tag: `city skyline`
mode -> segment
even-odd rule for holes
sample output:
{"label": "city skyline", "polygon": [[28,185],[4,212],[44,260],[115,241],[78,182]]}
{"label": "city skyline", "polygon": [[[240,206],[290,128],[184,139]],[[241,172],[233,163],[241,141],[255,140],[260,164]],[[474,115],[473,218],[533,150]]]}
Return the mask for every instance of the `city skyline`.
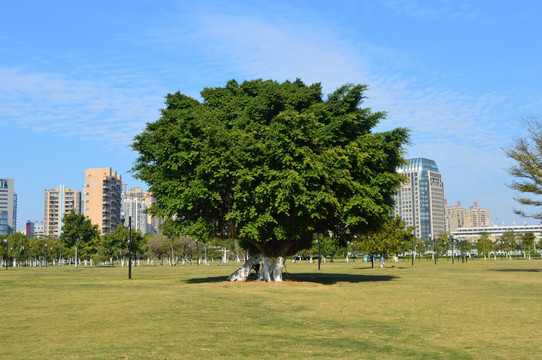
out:
{"label": "city skyline", "polygon": [[299,78],[308,84],[320,81],[326,94],[346,83],[369,84],[364,105],[389,114],[376,130],[402,126],[412,129],[412,141],[404,158],[427,158],[435,160],[444,179],[444,198],[470,204],[477,201],[490,210],[493,223],[538,223],[513,214],[515,192],[506,186],[513,181],[505,170],[511,163],[501,149],[511,145],[514,138],[525,134],[520,118],[541,115],[542,73],[539,62],[542,46],[535,36],[542,29],[537,16],[542,10],[542,1],[532,1],[527,4],[473,1],[436,2],[383,0],[379,1],[297,2],[276,1],[271,4],[209,1],[192,2],[168,1],[153,3],[147,1],[123,2],[7,2],[0,16],[0,123],[2,131],[0,176],[13,179],[18,197],[17,231],[29,220],[43,220],[43,191],[64,184],[71,189],[82,190],[85,168],[114,168],[129,186],[147,189],[146,185],[132,178],[129,171],[137,156],[129,147],[132,138],[150,122],[157,120],[166,94],[180,91],[197,99],[203,87],[222,86],[233,77],[239,81],[261,78],[281,81]]}

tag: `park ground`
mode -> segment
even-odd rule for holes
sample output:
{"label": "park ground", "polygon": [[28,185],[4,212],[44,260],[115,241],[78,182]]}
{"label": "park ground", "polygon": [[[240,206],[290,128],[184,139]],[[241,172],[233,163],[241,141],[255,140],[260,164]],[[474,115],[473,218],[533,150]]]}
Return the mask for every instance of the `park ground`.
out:
{"label": "park ground", "polygon": [[132,280],[127,280],[127,267],[0,268],[0,359],[313,359],[541,359],[542,352],[542,259],[498,260],[471,259],[466,263],[441,259],[438,264],[425,260],[389,262],[384,269],[360,261],[325,263],[318,272],[317,263],[287,262],[285,280],[282,284],[261,282],[231,283],[224,279],[240,265],[235,263],[217,265],[145,266],[132,268]]}

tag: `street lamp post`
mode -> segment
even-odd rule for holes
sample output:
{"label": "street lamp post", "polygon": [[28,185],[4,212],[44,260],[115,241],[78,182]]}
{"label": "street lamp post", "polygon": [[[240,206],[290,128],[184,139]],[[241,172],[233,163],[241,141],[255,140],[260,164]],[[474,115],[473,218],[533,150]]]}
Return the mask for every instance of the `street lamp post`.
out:
{"label": "street lamp post", "polygon": [[46,242],[45,247],[45,267],[47,267],[48,263],[47,255],[48,245]]}
{"label": "street lamp post", "polygon": [[[129,232],[128,243],[128,254],[129,258],[128,265],[128,279],[131,279],[131,269],[132,265],[131,256],[132,245],[131,224],[131,216],[128,216],[128,228]],[[121,222],[123,227],[124,227],[125,215],[124,211],[121,211]]]}
{"label": "street lamp post", "polygon": [[434,262],[436,266],[437,262],[437,247],[436,238],[433,238],[433,241],[434,245],[433,243],[434,250],[433,248],[434,254]]}
{"label": "street lamp post", "polygon": [[412,267],[414,264],[414,237],[412,237],[412,242],[411,257]]}
{"label": "street lamp post", "polygon": [[198,258],[198,262],[197,262],[199,266],[199,250],[198,239],[196,239],[196,255]]}
{"label": "street lamp post", "polygon": [[[19,257],[22,259],[24,259],[24,250],[25,250],[24,246],[21,246],[19,254]],[[26,260],[24,264],[25,265],[21,264],[21,266],[26,266]]]}
{"label": "street lamp post", "polygon": [[8,268],[8,261],[9,263],[8,254],[8,244],[7,239],[4,239],[5,253],[5,259],[6,271]]}
{"label": "street lamp post", "polygon": [[453,236],[450,236],[450,238],[452,245],[452,264],[454,264],[455,255],[454,240]]}
{"label": "street lamp post", "polygon": [[129,221],[129,240],[128,244],[129,260],[128,266],[129,268],[128,274],[128,278],[131,279],[131,269],[132,265],[131,258],[132,238],[131,233],[131,217],[130,215],[128,219]]}
{"label": "street lamp post", "polygon": [[322,269],[321,268],[321,249],[320,236],[319,234],[317,239],[318,243],[318,270]]}

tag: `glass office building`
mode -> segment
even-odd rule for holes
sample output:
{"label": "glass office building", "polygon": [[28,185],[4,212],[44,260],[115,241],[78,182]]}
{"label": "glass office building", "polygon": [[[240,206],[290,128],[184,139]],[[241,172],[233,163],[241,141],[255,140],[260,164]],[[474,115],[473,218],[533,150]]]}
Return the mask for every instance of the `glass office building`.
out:
{"label": "glass office building", "polygon": [[9,178],[0,178],[0,235],[7,235],[12,233],[16,231],[17,219],[17,195],[14,189],[14,180]]}
{"label": "glass office building", "polygon": [[395,205],[394,210],[395,216],[399,216],[405,221],[408,226],[414,227],[414,233],[416,237],[425,240],[434,238],[445,232],[445,219],[444,196],[442,177],[434,160],[422,158],[408,159],[408,164],[397,171],[406,176],[407,180],[401,187],[400,191],[395,197]]}

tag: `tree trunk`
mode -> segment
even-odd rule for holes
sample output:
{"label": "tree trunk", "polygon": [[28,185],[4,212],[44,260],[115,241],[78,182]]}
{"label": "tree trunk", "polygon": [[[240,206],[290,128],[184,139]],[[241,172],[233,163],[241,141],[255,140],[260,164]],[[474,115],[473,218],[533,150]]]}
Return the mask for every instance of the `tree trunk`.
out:
{"label": "tree trunk", "polygon": [[264,281],[271,282],[282,282],[282,276],[284,264],[284,257],[280,256],[274,258],[270,257],[262,256],[262,266],[260,272],[259,280]]}
{"label": "tree trunk", "polygon": [[246,261],[241,268],[237,270],[229,276],[227,280],[232,282],[237,281],[246,281],[253,266],[257,264],[261,261],[262,257],[261,254],[258,254],[253,256]]}
{"label": "tree trunk", "polygon": [[261,262],[258,280],[269,282],[281,282],[283,271],[285,258],[281,256],[273,257],[265,256],[261,254],[257,254],[248,259],[241,268],[237,270],[228,277],[228,281],[246,281],[253,267]]}

